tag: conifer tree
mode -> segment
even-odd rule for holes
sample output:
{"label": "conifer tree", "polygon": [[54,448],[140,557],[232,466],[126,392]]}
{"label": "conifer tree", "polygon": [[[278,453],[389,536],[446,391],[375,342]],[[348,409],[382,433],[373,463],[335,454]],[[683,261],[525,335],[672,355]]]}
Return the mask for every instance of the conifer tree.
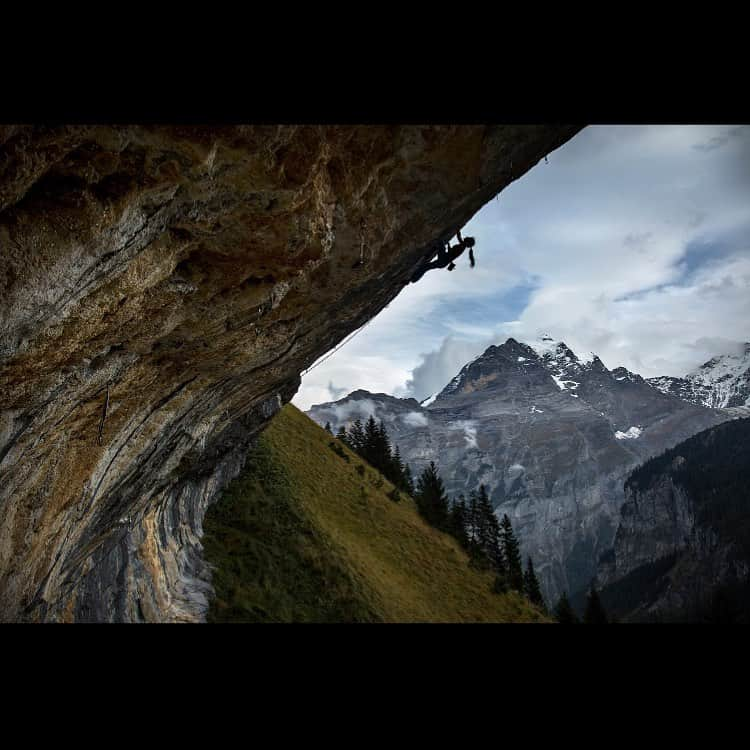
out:
{"label": "conifer tree", "polygon": [[391,464],[391,469],[393,476],[392,482],[403,491],[408,491],[405,481],[405,469],[398,445],[397,444],[392,455]]}
{"label": "conifer tree", "polygon": [[469,539],[468,548],[471,566],[484,570],[492,567],[492,560],[488,557],[486,544],[489,537],[488,532],[488,517],[482,509],[479,497],[476,491],[472,490],[469,495],[468,517],[469,521],[467,530]]}
{"label": "conifer tree", "polygon": [[489,497],[484,484],[481,484],[477,496],[477,540],[480,547],[485,554],[492,560],[493,555],[493,520],[496,520]]}
{"label": "conifer tree", "polygon": [[468,516],[468,532],[470,543],[474,546],[477,542],[478,536],[478,502],[477,493],[473,490],[469,493]]}
{"label": "conifer tree", "polygon": [[376,459],[380,465],[378,466],[384,473],[392,475],[393,470],[392,461],[392,448],[385,424],[382,419],[378,425],[376,449]]}
{"label": "conifer tree", "polygon": [[464,548],[468,547],[469,541],[467,531],[467,508],[465,498],[462,493],[457,500],[453,501],[451,505],[449,524],[449,531]]}
{"label": "conifer tree", "polygon": [[505,562],[509,587],[518,591],[523,591],[523,569],[519,546],[512,528],[512,524],[506,513],[501,522],[501,536],[503,555]]}
{"label": "conifer tree", "polygon": [[597,592],[593,581],[588,595],[583,620],[584,624],[608,624],[608,619]]}
{"label": "conifer tree", "polygon": [[503,552],[500,529],[500,523],[496,515],[493,510],[489,519],[489,528],[490,548],[488,553],[496,571],[501,578],[507,577],[507,568]]}
{"label": "conifer tree", "polygon": [[574,611],[571,605],[566,592],[563,592],[555,608],[554,614],[559,624],[575,624],[580,622]]}
{"label": "conifer tree", "polygon": [[325,425],[325,429],[329,434],[333,434],[333,433],[330,422],[328,420]]}
{"label": "conifer tree", "polygon": [[536,577],[531,557],[527,557],[527,567],[524,576],[524,592],[529,601],[544,610],[546,609],[545,603],[541,591],[537,577]]}
{"label": "conifer tree", "polygon": [[377,458],[378,446],[380,439],[378,427],[373,415],[370,415],[364,427],[364,434],[362,446],[360,450],[361,456],[375,467],[377,463]]}
{"label": "conifer tree", "polygon": [[361,420],[358,417],[353,423],[349,429],[348,438],[349,444],[352,449],[361,455],[362,453],[364,442],[364,432]]}
{"label": "conifer tree", "polygon": [[337,433],[335,437],[350,446],[350,440],[347,434],[345,425],[342,424]]}
{"label": "conifer tree", "polygon": [[410,496],[415,497],[415,488],[411,470],[408,464],[404,464],[404,489]]}
{"label": "conifer tree", "polygon": [[439,529],[446,530],[448,525],[448,501],[442,480],[438,473],[434,462],[430,462],[429,466],[423,471],[418,480],[415,495],[415,501],[420,512],[429,523]]}

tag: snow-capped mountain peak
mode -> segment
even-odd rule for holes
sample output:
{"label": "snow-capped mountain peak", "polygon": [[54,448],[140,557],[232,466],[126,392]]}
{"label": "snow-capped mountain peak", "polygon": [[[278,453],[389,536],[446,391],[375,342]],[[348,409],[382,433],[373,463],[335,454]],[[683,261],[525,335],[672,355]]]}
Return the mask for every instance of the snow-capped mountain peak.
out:
{"label": "snow-capped mountain peak", "polygon": [[646,381],[654,388],[695,404],[713,408],[720,408],[750,406],[750,343],[745,343],[743,351],[714,357],[682,378],[676,378],[667,376],[650,378]]}
{"label": "snow-capped mountain peak", "polygon": [[555,339],[550,335],[545,333],[537,337],[534,342],[529,346],[540,356],[546,358],[559,359],[567,357],[574,359],[583,365],[589,364],[598,359],[597,355],[590,351],[586,351],[580,354],[576,354],[566,345],[564,341]]}
{"label": "snow-capped mountain peak", "polygon": [[536,339],[531,347],[537,354],[560,390],[574,390],[580,386],[580,374],[595,365],[603,367],[601,360],[594,354],[588,351],[585,358],[581,358],[577,355],[566,345],[564,341],[556,340],[548,334],[544,334]]}

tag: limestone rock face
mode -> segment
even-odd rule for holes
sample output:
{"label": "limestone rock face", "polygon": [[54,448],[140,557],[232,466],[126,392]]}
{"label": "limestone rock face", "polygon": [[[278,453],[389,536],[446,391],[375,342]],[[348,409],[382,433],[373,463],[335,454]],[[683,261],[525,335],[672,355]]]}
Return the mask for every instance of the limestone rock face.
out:
{"label": "limestone rock face", "polygon": [[0,126],[0,618],[4,620],[121,621],[200,620],[205,612],[211,577],[201,558],[201,523],[206,506],[240,469],[248,443],[298,388],[300,372],[393,299],[436,241],[450,238],[486,201],[578,131],[574,126],[245,126],[219,127],[111,126]]}

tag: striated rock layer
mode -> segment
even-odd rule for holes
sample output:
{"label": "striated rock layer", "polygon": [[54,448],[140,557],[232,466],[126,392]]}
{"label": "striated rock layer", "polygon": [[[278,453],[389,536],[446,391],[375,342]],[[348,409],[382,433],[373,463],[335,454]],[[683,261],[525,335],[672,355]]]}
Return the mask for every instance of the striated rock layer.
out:
{"label": "striated rock layer", "polygon": [[239,470],[250,441],[298,387],[300,371],[383,308],[405,284],[434,241],[448,239],[490,198],[579,130],[573,126],[241,126],[225,127],[95,126],[56,127],[0,126],[0,618],[4,620],[127,621],[201,620],[205,612],[211,577],[201,558],[201,523],[206,506]]}

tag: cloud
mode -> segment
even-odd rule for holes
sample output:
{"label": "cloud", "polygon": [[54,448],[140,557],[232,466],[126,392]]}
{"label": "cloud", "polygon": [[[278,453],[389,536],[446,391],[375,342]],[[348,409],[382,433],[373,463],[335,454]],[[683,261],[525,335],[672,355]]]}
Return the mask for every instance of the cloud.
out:
{"label": "cloud", "polygon": [[331,394],[332,400],[337,400],[346,395],[350,390],[345,387],[340,388],[333,385],[333,381],[329,380],[328,386],[328,390]]}
{"label": "cloud", "polygon": [[419,412],[410,412],[400,416],[400,417],[404,423],[412,427],[426,427],[428,424],[428,420],[426,416]]}
{"label": "cloud", "polygon": [[721,147],[727,144],[731,138],[736,137],[742,134],[742,129],[740,126],[731,128],[724,132],[699,143],[693,144],[692,148],[699,151],[708,152]]}
{"label": "cloud", "polygon": [[338,427],[343,424],[347,424],[354,421],[358,418],[364,422],[371,415],[376,416],[377,411],[377,407],[374,401],[367,399],[354,400],[341,404],[333,404],[328,407],[326,414],[332,416],[333,426]]}
{"label": "cloud", "polygon": [[740,355],[744,353],[745,347],[745,342],[741,341],[727,339],[723,337],[718,336],[714,337],[702,337],[692,342],[686,342],[682,345],[687,349],[700,353],[698,356],[705,356],[706,352],[712,353],[709,356],[717,356],[727,354]]}
{"label": "cloud", "polygon": [[450,429],[461,430],[464,432],[464,436],[467,448],[478,449],[477,438],[477,433],[476,422],[469,420],[459,420],[447,424]]}
{"label": "cloud", "polygon": [[440,391],[452,379],[465,363],[482,352],[488,337],[483,337],[479,342],[456,339],[452,336],[448,336],[442,342],[437,350],[419,355],[423,361],[412,370],[412,377],[406,382],[406,391],[420,401]]}
{"label": "cloud", "polygon": [[305,408],[316,401],[331,401],[333,383],[422,399],[442,389],[466,363],[492,343],[500,343],[510,336],[527,342],[546,330],[578,351],[596,351],[608,367],[625,366],[645,376],[685,374],[727,345],[750,340],[750,127],[704,126],[591,126],[577,135],[479,211],[463,230],[477,238],[475,270],[461,261],[454,272],[431,271],[417,284],[410,284],[365,330],[321,366],[305,376],[295,403]]}

